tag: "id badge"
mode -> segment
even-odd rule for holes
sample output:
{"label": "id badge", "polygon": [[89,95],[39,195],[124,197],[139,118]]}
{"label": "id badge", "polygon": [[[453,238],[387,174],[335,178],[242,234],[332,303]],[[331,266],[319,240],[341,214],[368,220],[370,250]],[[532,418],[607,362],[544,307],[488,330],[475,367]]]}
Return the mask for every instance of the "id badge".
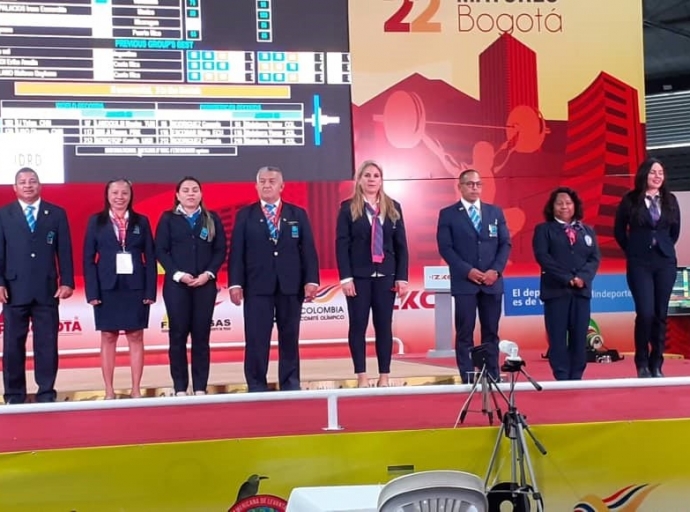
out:
{"label": "id badge", "polygon": [[47,235],[46,241],[48,245],[53,245],[55,238],[55,233],[54,231],[50,231]]}
{"label": "id badge", "polygon": [[291,237],[297,239],[295,238],[299,238],[299,227],[296,225],[292,225],[291,228]]}
{"label": "id badge", "polygon": [[208,229],[205,227],[203,227],[200,232],[200,239],[206,241],[208,238]]}
{"label": "id badge", "polygon": [[132,254],[125,252],[119,252],[116,256],[116,274],[121,275],[129,275],[133,274],[133,263]]}
{"label": "id badge", "polygon": [[487,227],[489,227],[489,237],[497,237],[497,225],[495,224],[491,224]]}

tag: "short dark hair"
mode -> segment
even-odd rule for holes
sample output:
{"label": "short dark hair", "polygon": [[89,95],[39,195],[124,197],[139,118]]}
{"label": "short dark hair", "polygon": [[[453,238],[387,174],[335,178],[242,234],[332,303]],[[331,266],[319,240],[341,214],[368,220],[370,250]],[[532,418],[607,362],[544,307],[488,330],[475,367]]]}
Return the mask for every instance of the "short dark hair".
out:
{"label": "short dark hair", "polygon": [[33,169],[29,167],[23,167],[18,170],[15,174],[15,181],[14,179],[15,185],[17,182],[20,174],[29,173],[33,174],[39,182],[40,184],[40,179],[37,172]]}
{"label": "short dark hair", "polygon": [[567,194],[574,203],[574,214],[573,219],[579,221],[583,220],[584,213],[584,209],[582,201],[574,190],[568,187],[558,187],[551,193],[547,202],[544,207],[543,214],[546,221],[551,221],[555,220],[554,209],[554,204],[556,199],[559,194]]}
{"label": "short dark hair", "polygon": [[458,178],[458,184],[462,183],[466,176],[473,173],[480,174],[477,170],[473,169],[466,169],[465,171],[461,172]]}

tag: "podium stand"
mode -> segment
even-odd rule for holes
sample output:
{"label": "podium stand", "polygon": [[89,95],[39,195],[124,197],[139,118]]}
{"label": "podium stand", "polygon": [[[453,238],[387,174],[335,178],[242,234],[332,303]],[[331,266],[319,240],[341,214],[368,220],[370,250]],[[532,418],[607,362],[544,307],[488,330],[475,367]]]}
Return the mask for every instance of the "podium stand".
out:
{"label": "podium stand", "polygon": [[449,270],[447,266],[431,266],[429,267],[424,267],[424,287],[425,291],[434,293],[435,300],[434,313],[435,344],[433,349],[428,351],[427,356],[431,358],[455,357],[454,338],[453,300],[450,291],[450,281]]}

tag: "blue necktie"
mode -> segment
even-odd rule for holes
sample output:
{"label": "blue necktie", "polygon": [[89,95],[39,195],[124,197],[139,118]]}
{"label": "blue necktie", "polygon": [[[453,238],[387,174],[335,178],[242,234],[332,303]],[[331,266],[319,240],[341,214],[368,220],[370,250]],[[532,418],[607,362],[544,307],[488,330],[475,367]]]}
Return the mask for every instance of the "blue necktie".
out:
{"label": "blue necktie", "polygon": [[478,210],[477,209],[474,205],[471,205],[469,209],[469,215],[472,222],[477,232],[480,233],[481,229],[481,221]]}
{"label": "blue necktie", "polygon": [[31,232],[34,232],[36,223],[36,220],[33,212],[36,206],[30,205],[25,208],[25,217],[27,221],[29,228]]}
{"label": "blue necktie", "polygon": [[278,239],[278,232],[276,214],[276,205],[270,204],[266,204],[265,209],[267,223],[271,239],[275,241]]}

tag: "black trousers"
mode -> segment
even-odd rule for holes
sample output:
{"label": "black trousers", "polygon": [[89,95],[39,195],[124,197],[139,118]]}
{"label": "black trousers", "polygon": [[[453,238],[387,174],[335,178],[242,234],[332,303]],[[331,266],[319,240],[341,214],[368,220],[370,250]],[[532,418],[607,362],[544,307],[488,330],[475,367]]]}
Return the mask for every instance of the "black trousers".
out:
{"label": "black trousers", "polygon": [[190,287],[182,283],[166,281],[163,290],[163,296],[168,316],[169,326],[169,352],[170,370],[175,392],[186,391],[189,385],[189,378],[187,352],[187,339],[191,336],[191,370],[193,391],[206,391],[209,376],[210,364],[210,338],[211,324],[217,295],[216,282],[210,281],[202,287]]}
{"label": "black trousers", "polygon": [[250,392],[268,391],[267,374],[269,361],[271,336],[275,319],[278,333],[279,367],[279,386],[281,390],[300,390],[299,335],[303,297],[296,295],[285,295],[277,292],[271,295],[244,295],[244,326],[246,343],[244,365],[245,378]]}
{"label": "black trousers", "polygon": [[3,309],[4,319],[3,346],[3,374],[5,403],[24,403],[26,399],[26,375],[25,371],[26,353],[26,343],[30,320],[32,321],[35,381],[39,388],[35,399],[39,402],[55,402],[56,394],[54,388],[58,367],[58,341],[59,313],[57,304],[41,304],[34,302],[24,305],[5,304]]}
{"label": "black trousers", "polygon": [[387,277],[372,277],[368,278],[354,278],[354,284],[357,296],[346,298],[349,319],[348,342],[354,365],[354,370],[357,374],[366,372],[366,332],[371,310],[375,335],[375,345],[379,374],[386,374],[390,373],[393,340],[392,329],[392,320],[395,295],[393,278]]}
{"label": "black trousers", "polygon": [[676,260],[665,256],[657,250],[653,250],[647,259],[628,259],[626,276],[628,285],[634,300],[636,314],[634,331],[635,345],[635,364],[638,369],[645,368],[652,370],[661,369],[665,344],[668,307],[670,297],[676,277]]}
{"label": "black trousers", "polygon": [[498,328],[502,310],[502,294],[488,294],[480,291],[479,293],[467,295],[453,295],[455,303],[455,320],[456,338],[455,342],[456,360],[462,382],[467,383],[471,382],[474,368],[470,353],[473,346],[473,336],[478,313],[480,323],[481,343],[486,349],[485,363],[488,374],[495,379],[499,379],[498,354]]}
{"label": "black trousers", "polygon": [[544,318],[549,344],[549,361],[555,380],[581,380],[586,367],[587,359],[586,337],[589,325],[591,299],[575,294],[569,293],[560,297],[544,300]]}

